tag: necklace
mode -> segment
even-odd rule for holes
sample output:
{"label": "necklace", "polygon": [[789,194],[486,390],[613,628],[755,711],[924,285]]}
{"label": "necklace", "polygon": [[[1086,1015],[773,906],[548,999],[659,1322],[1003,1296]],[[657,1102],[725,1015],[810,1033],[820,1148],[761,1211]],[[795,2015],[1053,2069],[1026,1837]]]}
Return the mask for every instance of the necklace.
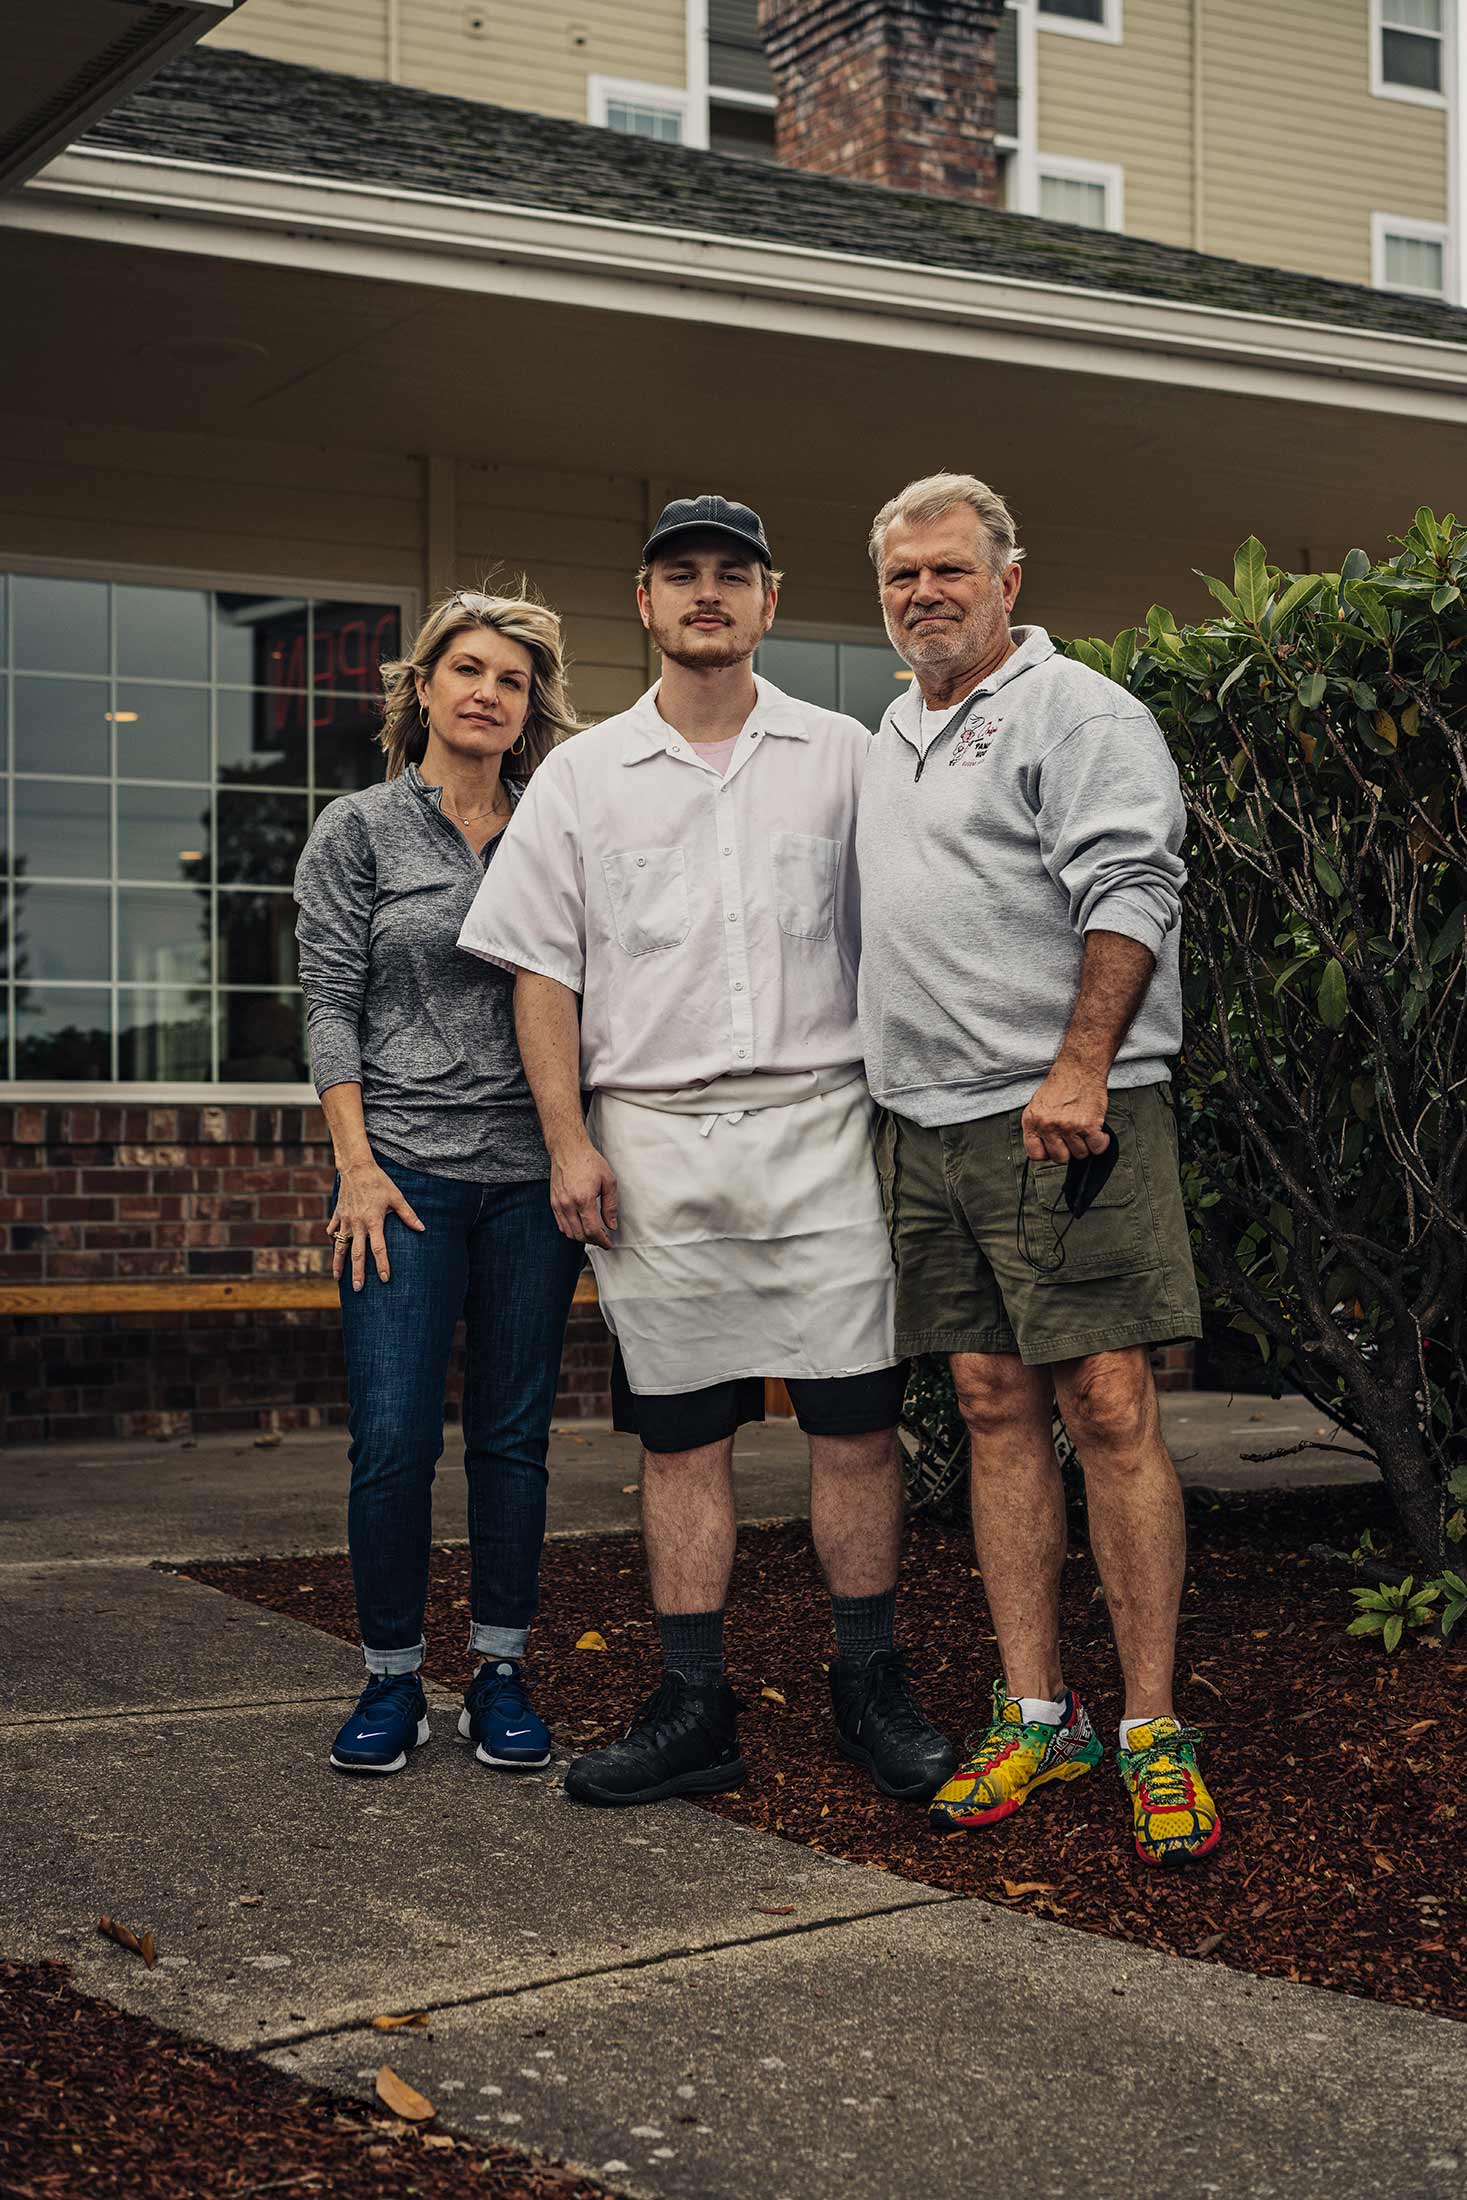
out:
{"label": "necklace", "polygon": [[496,801],[488,806],[472,812],[456,811],[457,822],[461,824],[471,822],[487,815],[509,815],[511,807],[508,803],[502,805]]}

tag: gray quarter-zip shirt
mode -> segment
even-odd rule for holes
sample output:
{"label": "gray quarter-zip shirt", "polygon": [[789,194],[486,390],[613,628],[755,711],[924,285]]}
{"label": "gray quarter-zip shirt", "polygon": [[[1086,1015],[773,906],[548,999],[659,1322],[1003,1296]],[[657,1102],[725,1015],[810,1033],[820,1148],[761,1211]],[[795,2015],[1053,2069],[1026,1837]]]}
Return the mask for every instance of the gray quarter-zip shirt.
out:
{"label": "gray quarter-zip shirt", "polygon": [[458,935],[504,835],[489,841],[482,860],[440,808],[441,789],[426,787],[415,765],[396,779],[335,800],[320,814],[296,871],[297,931],[313,1076],[318,1093],[343,1082],[360,1082],[368,1142],[385,1159],[430,1173],[484,1184],[548,1179],[550,1167],[513,1029],[513,976],[458,950]]}
{"label": "gray quarter-zip shirt", "polygon": [[1057,652],[1042,627],[1018,627],[1015,652],[924,741],[916,682],[888,709],[872,744],[861,795],[856,844],[863,906],[859,1010],[868,1081],[877,1100],[918,1124],[938,1127],[1024,1107],[1057,1058],[1077,996],[1086,933],[1102,929],[1142,941],[1158,959],[1150,987],[1116,1058],[1109,1084],[1124,1090],[1167,1081],[1181,1042],[1179,947],[1185,816],[1175,765],[1152,715],[1121,686]]}

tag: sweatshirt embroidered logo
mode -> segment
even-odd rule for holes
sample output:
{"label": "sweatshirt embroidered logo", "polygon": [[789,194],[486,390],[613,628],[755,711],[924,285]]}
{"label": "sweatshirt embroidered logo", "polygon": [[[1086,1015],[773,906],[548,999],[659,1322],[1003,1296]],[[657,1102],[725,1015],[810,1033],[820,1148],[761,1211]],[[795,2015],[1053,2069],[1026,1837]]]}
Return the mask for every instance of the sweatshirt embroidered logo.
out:
{"label": "sweatshirt embroidered logo", "polygon": [[949,759],[949,769],[959,765],[970,766],[980,763],[987,754],[999,729],[997,723],[990,721],[980,722],[974,721],[965,726],[955,742],[953,752]]}

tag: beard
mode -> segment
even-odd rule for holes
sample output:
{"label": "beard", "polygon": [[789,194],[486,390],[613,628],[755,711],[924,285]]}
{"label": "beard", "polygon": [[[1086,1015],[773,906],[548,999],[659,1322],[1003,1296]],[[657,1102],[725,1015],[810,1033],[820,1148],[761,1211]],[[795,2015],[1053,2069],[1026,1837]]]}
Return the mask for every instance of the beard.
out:
{"label": "beard", "polygon": [[752,656],[763,636],[762,621],[757,628],[736,621],[710,633],[698,631],[677,621],[665,622],[654,618],[649,625],[650,636],[662,657],[688,669],[726,669],[743,662]]}

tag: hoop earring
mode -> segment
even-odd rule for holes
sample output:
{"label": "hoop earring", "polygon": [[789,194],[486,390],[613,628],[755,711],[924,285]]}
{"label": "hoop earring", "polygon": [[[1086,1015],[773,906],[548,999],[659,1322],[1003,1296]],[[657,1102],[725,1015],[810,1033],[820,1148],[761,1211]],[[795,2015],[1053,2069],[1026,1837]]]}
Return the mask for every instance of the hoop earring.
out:
{"label": "hoop earring", "polygon": [[527,746],[527,737],[523,731],[516,741],[511,746],[509,753],[516,756],[524,754]]}
{"label": "hoop earring", "polygon": [[421,725],[424,730],[428,730],[430,723],[429,713],[426,706],[420,702],[418,713]]}

